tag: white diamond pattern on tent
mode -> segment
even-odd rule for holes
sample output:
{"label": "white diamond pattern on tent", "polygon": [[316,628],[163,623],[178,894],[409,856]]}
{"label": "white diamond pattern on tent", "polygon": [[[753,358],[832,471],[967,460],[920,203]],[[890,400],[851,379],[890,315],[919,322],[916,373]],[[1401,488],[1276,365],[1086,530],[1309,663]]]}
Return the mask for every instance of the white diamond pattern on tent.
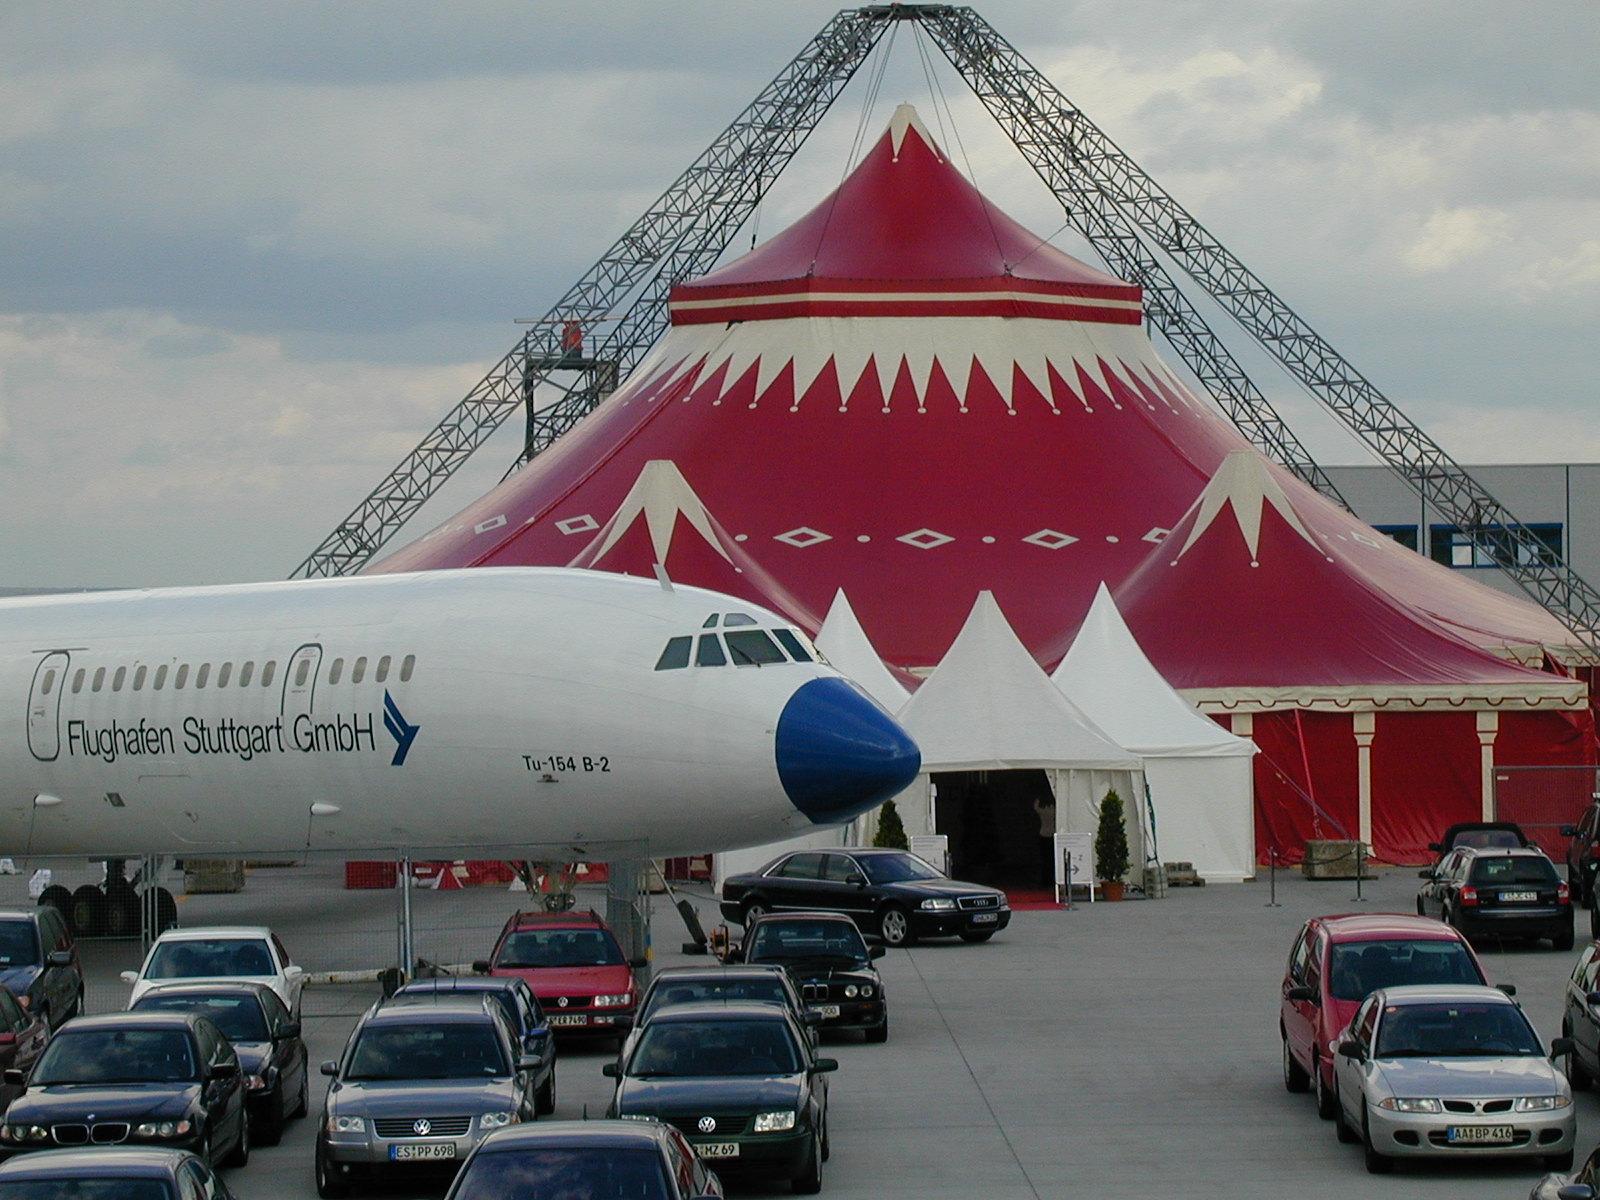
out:
{"label": "white diamond pattern on tent", "polygon": [[901,536],[895,540],[919,549],[928,550],[936,548],[955,540],[953,537],[928,528],[923,528]]}
{"label": "white diamond pattern on tent", "polygon": [[504,513],[474,525],[474,534],[482,534],[507,525],[507,519]]}
{"label": "white diamond pattern on tent", "polygon": [[1157,526],[1153,528],[1144,535],[1141,540],[1153,544],[1159,543],[1167,538],[1172,533],[1170,529]]}
{"label": "white diamond pattern on tent", "polygon": [[1057,550],[1077,542],[1077,537],[1058,531],[1046,528],[1020,539],[1024,542],[1051,550]]}
{"label": "white diamond pattern on tent", "polygon": [[826,541],[831,540],[831,536],[809,527],[802,526],[779,535],[775,535],[774,539],[797,548],[805,548]]}
{"label": "white diamond pattern on tent", "polygon": [[592,531],[599,528],[599,524],[591,514],[583,514],[578,516],[562,519],[555,523],[557,529],[564,535],[572,535],[584,532]]}

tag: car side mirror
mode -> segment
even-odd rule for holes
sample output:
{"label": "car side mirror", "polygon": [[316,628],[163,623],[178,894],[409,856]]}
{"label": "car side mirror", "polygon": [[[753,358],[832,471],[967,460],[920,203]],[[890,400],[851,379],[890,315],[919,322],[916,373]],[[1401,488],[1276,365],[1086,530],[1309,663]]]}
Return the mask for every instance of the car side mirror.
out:
{"label": "car side mirror", "polygon": [[1418,871],[1418,877],[1422,879],[1430,881],[1436,877],[1434,871],[1430,868]]}
{"label": "car side mirror", "polygon": [[284,1023],[280,1028],[278,1036],[279,1040],[286,1040],[300,1037],[302,1030],[301,1024],[296,1021],[290,1021]]}
{"label": "car side mirror", "polygon": [[56,950],[49,953],[46,959],[47,965],[54,967],[70,967],[73,963],[73,956],[71,951],[63,950]]}
{"label": "car side mirror", "polygon": [[1444,847],[1442,843],[1436,842],[1430,842],[1428,845],[1428,849],[1433,852],[1441,854],[1444,853]]}
{"label": "car side mirror", "polygon": [[1557,1037],[1551,1041],[1550,1059],[1554,1060],[1571,1055],[1575,1050],[1575,1041],[1569,1037]]}
{"label": "car side mirror", "polygon": [[881,945],[877,945],[869,948],[869,959],[876,960],[883,958],[887,953],[887,948]]}
{"label": "car side mirror", "polygon": [[1570,825],[1563,825],[1559,831],[1560,835],[1569,838],[1575,837],[1577,832],[1575,827]]}
{"label": "car side mirror", "polygon": [[1357,1061],[1364,1061],[1366,1057],[1366,1049],[1359,1041],[1352,1039],[1346,1039],[1339,1044],[1338,1052],[1341,1056],[1353,1059]]}
{"label": "car side mirror", "polygon": [[839,1063],[837,1059],[829,1058],[818,1058],[813,1061],[811,1069],[812,1074],[821,1074],[834,1072],[839,1069]]}
{"label": "car side mirror", "polygon": [[25,1086],[27,1082],[26,1073],[20,1069],[10,1068],[3,1071],[3,1082],[10,1086]]}
{"label": "car side mirror", "polygon": [[325,1076],[332,1077],[336,1077],[338,1072],[338,1063],[334,1060],[326,1060],[320,1064],[320,1073]]}
{"label": "car side mirror", "polygon": [[614,1062],[609,1062],[602,1065],[601,1072],[604,1077],[615,1079],[621,1078],[620,1066]]}
{"label": "car side mirror", "polygon": [[487,960],[475,960],[471,965],[471,970],[477,974],[488,974],[491,970],[491,963]]}
{"label": "car side mirror", "polygon": [[648,957],[638,957],[628,960],[628,966],[632,969],[638,970],[648,967],[650,961]]}
{"label": "car side mirror", "polygon": [[540,1058],[533,1056],[519,1056],[517,1060],[517,1069],[520,1071],[530,1071],[535,1069],[539,1066]]}
{"label": "car side mirror", "polygon": [[120,978],[124,983],[133,984],[137,982],[139,978],[139,972],[134,970],[125,970],[120,973]]}
{"label": "car side mirror", "polygon": [[1303,1003],[1309,1003],[1315,1005],[1320,1003],[1320,998],[1316,989],[1307,985],[1296,985],[1290,987],[1286,993],[1286,999],[1292,1002]]}
{"label": "car side mirror", "polygon": [[1556,1195],[1559,1200],[1595,1200],[1597,1194],[1593,1186],[1586,1184],[1568,1184],[1558,1188]]}
{"label": "car side mirror", "polygon": [[1496,988],[1509,997],[1515,997],[1517,994],[1517,985],[1513,984],[1497,984]]}

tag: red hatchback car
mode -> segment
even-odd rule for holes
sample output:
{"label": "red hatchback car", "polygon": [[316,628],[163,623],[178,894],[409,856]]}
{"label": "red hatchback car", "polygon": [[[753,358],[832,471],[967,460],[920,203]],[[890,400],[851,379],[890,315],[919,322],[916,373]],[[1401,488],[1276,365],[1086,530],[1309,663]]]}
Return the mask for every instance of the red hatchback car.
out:
{"label": "red hatchback car", "polygon": [[639,998],[632,968],[643,965],[642,961],[629,963],[609,926],[593,910],[562,913],[518,912],[506,921],[490,960],[474,963],[474,970],[492,975],[523,978],[540,1001],[552,1031],[559,1036],[579,1034],[623,1037],[631,1026]]}
{"label": "red hatchback car", "polygon": [[1414,984],[1486,984],[1481,963],[1463,935],[1439,921],[1401,914],[1357,914],[1315,917],[1304,924],[1292,948],[1283,981],[1280,1015],[1284,1086],[1293,1093],[1315,1088],[1319,1116],[1332,1119],[1336,1103],[1332,1089],[1332,1045],[1350,1021],[1362,1001],[1377,988]]}

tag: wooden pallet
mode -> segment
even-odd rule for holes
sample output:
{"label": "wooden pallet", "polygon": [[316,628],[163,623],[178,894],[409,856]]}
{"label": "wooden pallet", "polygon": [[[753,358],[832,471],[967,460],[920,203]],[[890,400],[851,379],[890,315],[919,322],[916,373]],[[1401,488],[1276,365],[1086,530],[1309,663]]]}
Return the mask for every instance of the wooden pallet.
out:
{"label": "wooden pallet", "polygon": [[1204,887],[1207,881],[1195,871],[1192,862],[1175,862],[1163,864],[1167,887]]}

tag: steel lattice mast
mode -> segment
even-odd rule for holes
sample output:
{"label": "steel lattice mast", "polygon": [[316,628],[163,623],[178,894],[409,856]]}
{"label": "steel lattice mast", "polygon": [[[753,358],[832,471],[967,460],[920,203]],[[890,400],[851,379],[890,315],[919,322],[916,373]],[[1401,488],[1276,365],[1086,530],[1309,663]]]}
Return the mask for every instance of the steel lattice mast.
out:
{"label": "steel lattice mast", "polygon": [[507,418],[528,400],[540,380],[573,360],[561,332],[571,324],[590,329],[623,306],[642,283],[645,289],[584,368],[588,380],[530,419],[530,451],[548,445],[594,405],[606,386],[642,358],[664,327],[666,290],[680,278],[710,265],[750,215],[770,181],[780,173],[882,36],[886,23],[876,10],[845,10],[832,19],[732,123],[407,456],[293,572],[293,577],[335,576],[357,572]]}
{"label": "steel lattice mast", "polygon": [[1455,461],[1167,193],[974,10],[965,6],[921,5],[901,11],[920,22],[991,111],[1004,114],[1003,123],[1036,168],[1069,208],[1075,192],[1055,182],[1075,173],[1118,208],[1222,306],[1298,380],[1428,503],[1466,534],[1534,600],[1558,618],[1591,647],[1600,651],[1600,595]]}

